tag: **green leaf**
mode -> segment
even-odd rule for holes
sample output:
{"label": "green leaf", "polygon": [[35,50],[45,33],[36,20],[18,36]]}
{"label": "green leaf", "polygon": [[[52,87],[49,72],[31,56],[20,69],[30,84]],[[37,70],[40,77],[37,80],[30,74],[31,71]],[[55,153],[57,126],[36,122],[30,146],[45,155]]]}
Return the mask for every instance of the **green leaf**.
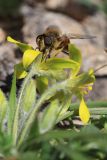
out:
{"label": "green leaf", "polygon": [[73,146],[71,147],[68,145],[61,145],[61,144],[57,146],[58,148],[58,150],[62,151],[60,152],[66,155],[69,159],[76,160],[87,160],[85,159],[90,160],[92,160],[88,158],[90,157],[86,156],[85,157],[85,153],[84,155],[81,151],[80,153],[78,150],[75,149],[79,149],[79,145],[77,148],[78,143],[77,142],[76,146],[71,145]]}
{"label": "green leaf", "polygon": [[54,127],[56,121],[59,111],[59,105],[58,100],[55,100],[51,102],[49,106],[47,106],[47,107],[41,116],[40,118],[39,116],[39,130],[41,134],[42,134],[48,131]]}
{"label": "green leaf", "polygon": [[69,44],[68,46],[69,56],[71,59],[78,63],[79,63],[79,67],[78,67],[74,70],[72,74],[75,75],[79,72],[82,61],[82,58],[80,50],[73,44]]}
{"label": "green leaf", "polygon": [[48,132],[47,132],[44,134],[39,136],[38,139],[39,142],[48,141],[49,140],[50,142],[51,139],[55,139],[59,140],[64,139],[69,139],[69,138],[71,139],[75,138],[78,134],[79,133],[74,130],[68,129],[70,130],[65,129],[61,130],[62,129],[57,130],[55,129],[53,130],[52,130]]}
{"label": "green leaf", "polygon": [[15,149],[14,150],[16,153],[16,150],[14,146],[13,145],[12,137],[11,136],[6,134],[6,132],[2,133],[4,132],[0,132],[0,159],[4,159],[4,155],[6,157],[11,154],[11,150]]}
{"label": "green leaf", "polygon": [[7,107],[7,101],[5,96],[1,89],[0,90],[0,127],[2,127],[2,124],[4,119],[6,115]]}
{"label": "green leaf", "polygon": [[29,112],[30,109],[34,106],[36,99],[36,87],[35,80],[31,80],[26,87],[23,97],[22,102],[22,106],[24,110],[24,111]]}
{"label": "green leaf", "polygon": [[90,134],[96,134],[96,136],[99,132],[100,134],[100,131],[97,127],[92,124],[88,125],[86,125],[82,128],[81,129],[81,133]]}
{"label": "green leaf", "polygon": [[34,152],[28,151],[26,152],[21,153],[18,155],[18,159],[21,160],[40,160],[40,156],[39,152],[34,151],[36,152]]}
{"label": "green leaf", "polygon": [[27,74],[27,73],[24,69],[22,62],[15,65],[16,78],[17,77],[19,79],[25,78]]}
{"label": "green leaf", "polygon": [[12,83],[12,85],[9,98],[9,102],[8,115],[8,132],[11,133],[13,125],[13,121],[15,113],[16,107],[16,73],[14,72]]}
{"label": "green leaf", "polygon": [[82,61],[82,57],[81,52],[74,44],[69,44],[68,47],[69,55],[71,59],[77,62],[81,65]]}
{"label": "green leaf", "polygon": [[32,46],[28,45],[24,43],[22,43],[13,39],[12,37],[8,36],[7,38],[7,42],[8,41],[12,43],[15,43],[22,51],[23,52],[29,49],[33,49]]}
{"label": "green leaf", "polygon": [[66,112],[59,115],[56,122],[57,123],[71,116],[74,112],[72,111],[66,111]]}
{"label": "green leaf", "polygon": [[61,106],[61,110],[57,119],[57,122],[59,122],[64,119],[68,117],[74,113],[67,110],[69,109],[71,102],[71,95],[66,94],[68,95],[63,94],[65,95],[63,95],[61,100],[62,100]]}
{"label": "green leaf", "polygon": [[36,78],[37,88],[40,94],[41,94],[47,89],[48,85],[48,80],[45,76],[41,76]]}
{"label": "green leaf", "polygon": [[44,61],[41,65],[42,69],[46,70],[51,69],[64,69],[68,68],[75,69],[80,65],[78,63],[74,61],[69,59],[57,58],[52,58],[48,59],[45,63]]}
{"label": "green leaf", "polygon": [[66,113],[66,112],[69,108],[71,103],[71,95],[64,95],[64,98],[62,102],[62,109],[60,113],[60,115]]}
{"label": "green leaf", "polygon": [[50,69],[48,70],[41,70],[37,73],[39,73],[38,76],[45,77],[50,81],[51,80],[56,82],[56,80],[59,81],[66,79],[68,75],[66,74],[68,73],[63,70],[54,70]]}

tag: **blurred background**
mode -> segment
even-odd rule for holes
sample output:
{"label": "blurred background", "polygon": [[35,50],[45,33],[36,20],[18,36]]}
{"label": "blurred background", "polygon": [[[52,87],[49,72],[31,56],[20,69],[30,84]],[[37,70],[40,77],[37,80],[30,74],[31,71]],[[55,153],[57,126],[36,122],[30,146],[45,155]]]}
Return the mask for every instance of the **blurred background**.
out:
{"label": "blurred background", "polygon": [[[107,0],[0,0],[0,87],[5,91],[3,92],[8,92],[10,88],[11,75],[13,72],[14,63],[15,65],[20,59],[22,55],[19,49],[15,45],[11,44],[6,41],[6,37],[10,35],[11,36],[16,39],[31,44],[35,49],[36,45],[36,41],[35,40],[37,35],[43,33],[45,29],[50,25],[55,25],[59,26],[63,33],[76,33],[84,35],[86,34],[96,36],[96,38],[92,40],[71,40],[71,42],[77,45],[81,49],[83,58],[83,63],[82,70],[87,71],[91,67],[95,69],[95,70],[101,66],[107,63],[107,53],[104,51],[107,46]],[[96,72],[96,80],[93,91],[89,94],[89,99],[94,100],[107,100],[107,67],[106,67]]]}

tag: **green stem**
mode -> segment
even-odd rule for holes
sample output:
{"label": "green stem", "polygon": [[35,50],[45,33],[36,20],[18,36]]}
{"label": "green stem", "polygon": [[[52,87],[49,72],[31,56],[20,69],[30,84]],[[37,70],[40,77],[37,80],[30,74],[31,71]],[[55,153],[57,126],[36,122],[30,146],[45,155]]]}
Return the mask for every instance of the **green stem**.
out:
{"label": "green stem", "polygon": [[18,138],[18,142],[17,146],[20,147],[24,140],[26,135],[28,132],[29,129],[30,131],[30,128],[36,117],[38,111],[43,103],[55,94],[58,90],[58,89],[61,90],[59,89],[64,89],[67,82],[68,81],[63,81],[65,82],[58,83],[54,85],[45,92],[44,93],[37,102],[34,108],[28,118],[25,124],[24,125],[24,126],[19,137]]}
{"label": "green stem", "polygon": [[32,71],[33,70],[31,70],[23,82],[19,97],[17,106],[14,119],[13,128],[13,134],[12,132],[13,136],[13,141],[15,146],[16,145],[18,136],[19,122],[20,109],[22,100],[22,98],[25,88],[27,84],[31,78],[33,74]]}
{"label": "green stem", "polygon": [[[87,102],[87,106],[90,108],[102,108],[100,107],[106,108],[107,106],[107,101],[89,101],[91,102]],[[78,109],[78,108],[80,104],[78,103],[74,103],[70,105],[70,110]]]}
{"label": "green stem", "polygon": [[107,115],[107,108],[101,108],[103,107],[99,108],[90,108],[90,112],[92,116],[97,115]]}

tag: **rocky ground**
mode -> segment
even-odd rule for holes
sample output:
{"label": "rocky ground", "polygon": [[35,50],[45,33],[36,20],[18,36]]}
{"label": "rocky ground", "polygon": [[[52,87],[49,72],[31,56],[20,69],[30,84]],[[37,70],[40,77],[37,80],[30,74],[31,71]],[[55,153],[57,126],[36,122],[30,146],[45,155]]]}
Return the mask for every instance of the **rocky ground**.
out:
{"label": "rocky ground", "polygon": [[[6,36],[9,35],[18,40],[26,42],[36,47],[36,43],[35,40],[37,35],[43,33],[46,27],[50,25],[55,25],[59,26],[63,33],[75,33],[93,35],[97,37],[92,40],[71,40],[72,43],[74,43],[81,49],[83,57],[83,64],[82,69],[86,71],[91,67],[95,69],[95,70],[99,67],[107,63],[107,54],[104,50],[107,46],[107,18],[103,11],[97,9],[96,4],[100,3],[100,0],[94,0],[93,7],[87,6],[84,7],[84,5],[79,3],[78,0],[73,1],[73,0],[35,0],[26,0],[21,6],[18,14],[14,13],[13,15],[6,17],[1,17],[0,20],[0,86],[7,92],[10,88],[10,78],[13,71],[14,64],[18,62],[21,56],[21,54],[17,47],[10,43],[6,42]],[[96,72],[96,81],[93,90],[90,95],[90,99],[101,100],[107,100],[107,67]],[[6,82],[8,85],[7,87]]]}

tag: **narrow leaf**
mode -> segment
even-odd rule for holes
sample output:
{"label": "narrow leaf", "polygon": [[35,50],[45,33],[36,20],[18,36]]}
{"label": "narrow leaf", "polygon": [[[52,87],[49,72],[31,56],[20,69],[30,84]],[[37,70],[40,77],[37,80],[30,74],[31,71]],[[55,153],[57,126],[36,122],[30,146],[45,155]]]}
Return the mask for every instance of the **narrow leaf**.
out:
{"label": "narrow leaf", "polygon": [[29,112],[29,111],[33,106],[35,104],[36,98],[36,85],[34,80],[31,80],[26,87],[23,97],[22,101],[23,103],[22,102],[22,106],[24,110],[24,111]]}
{"label": "narrow leaf", "polygon": [[73,112],[68,111],[69,108],[71,103],[71,96],[69,95],[63,95],[64,97],[62,100],[61,106],[61,110],[57,119],[57,123],[58,122],[70,116]]}
{"label": "narrow leaf", "polygon": [[13,121],[16,108],[16,73],[14,72],[12,83],[12,85],[10,93],[9,102],[8,115],[8,131],[10,134],[13,126]]}
{"label": "narrow leaf", "polygon": [[0,127],[2,127],[2,125],[3,121],[6,116],[7,106],[7,101],[5,96],[1,89],[0,90]]}
{"label": "narrow leaf", "polygon": [[71,116],[74,112],[72,111],[68,111],[64,113],[62,113],[62,114],[58,116],[56,123],[58,123],[63,120]]}
{"label": "narrow leaf", "polygon": [[41,134],[42,134],[48,131],[54,127],[56,120],[56,119],[58,115],[59,109],[58,104],[59,106],[58,100],[53,100],[55,101],[52,101],[50,105],[46,108],[42,116],[40,117],[39,118],[39,130]]}
{"label": "narrow leaf", "polygon": [[62,109],[60,113],[60,115],[66,113],[66,112],[69,108],[71,103],[71,96],[67,95],[63,95],[65,96],[62,102]]}

